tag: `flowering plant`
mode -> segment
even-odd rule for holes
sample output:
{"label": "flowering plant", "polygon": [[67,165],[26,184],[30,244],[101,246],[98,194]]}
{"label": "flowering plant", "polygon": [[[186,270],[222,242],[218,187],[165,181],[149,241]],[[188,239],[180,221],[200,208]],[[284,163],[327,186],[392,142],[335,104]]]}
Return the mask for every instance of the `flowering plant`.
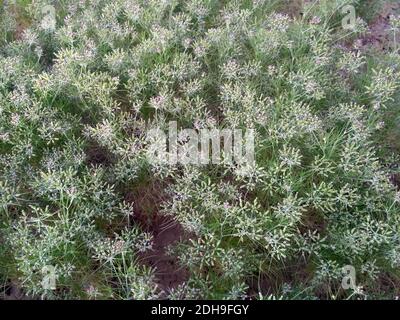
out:
{"label": "flowering plant", "polygon": [[[400,62],[398,52],[384,53],[350,45],[365,33],[365,22],[359,16],[356,28],[349,32],[338,27],[340,7],[351,5],[363,12],[363,1],[352,0],[307,2],[301,14],[287,13],[287,1],[141,0],[116,0],[64,1],[36,0],[27,5],[5,1],[0,11],[0,272],[2,283],[15,283],[28,295],[42,298],[117,299],[180,299],[303,298],[394,297],[399,287],[387,288],[381,282],[399,283],[400,247],[398,140]],[[255,163],[186,164],[150,159],[152,146],[145,134],[153,129],[167,130],[172,120],[181,128],[219,130],[226,128],[254,130]],[[357,288],[341,288],[342,267],[352,265],[357,273]],[[50,265],[57,290],[43,286],[43,270],[49,270]],[[54,8],[54,21],[46,15],[47,28],[43,23],[43,8]],[[391,29],[398,30],[398,19],[393,16]],[[165,280],[165,274],[173,275],[174,281]],[[178,143],[185,144],[185,137],[178,137]]]}

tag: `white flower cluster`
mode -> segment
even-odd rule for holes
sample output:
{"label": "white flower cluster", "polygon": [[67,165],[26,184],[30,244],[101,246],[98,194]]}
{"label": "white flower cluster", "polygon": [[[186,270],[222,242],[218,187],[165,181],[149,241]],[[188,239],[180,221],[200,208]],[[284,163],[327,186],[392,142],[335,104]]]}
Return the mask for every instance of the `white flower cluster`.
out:
{"label": "white flower cluster", "polygon": [[[332,298],[332,292],[339,292],[337,298],[360,296],[391,296],[377,285],[384,274],[396,278],[400,261],[399,216],[400,209],[398,156],[391,154],[400,147],[397,142],[400,66],[398,53],[374,53],[349,46],[367,27],[360,17],[354,31],[337,30],[339,8],[347,3],[361,8],[363,1],[306,1],[303,19],[280,12],[285,1],[254,1],[168,0],[64,1],[57,3],[55,29],[50,31],[42,21],[44,8],[54,3],[49,0],[11,2],[0,9],[0,278],[9,278],[29,294],[45,298],[136,299],[227,299],[277,297]],[[151,161],[148,154],[157,149],[158,141],[151,141],[147,134],[156,127],[167,132],[172,121],[197,133],[202,129],[254,131],[255,163],[170,164],[167,160]],[[348,264],[354,266],[361,285],[353,292],[340,288],[341,268]],[[57,290],[43,289],[41,270],[47,266],[54,266]],[[171,266],[177,269],[176,283],[163,284],[162,270],[168,253]],[[274,295],[257,286],[254,280],[263,278],[274,285]],[[176,138],[183,151],[189,135],[184,132]],[[400,19],[391,17],[391,29],[398,32]],[[168,229],[170,223],[177,223],[180,231],[175,234]],[[149,263],[151,254],[161,254],[161,261]]]}

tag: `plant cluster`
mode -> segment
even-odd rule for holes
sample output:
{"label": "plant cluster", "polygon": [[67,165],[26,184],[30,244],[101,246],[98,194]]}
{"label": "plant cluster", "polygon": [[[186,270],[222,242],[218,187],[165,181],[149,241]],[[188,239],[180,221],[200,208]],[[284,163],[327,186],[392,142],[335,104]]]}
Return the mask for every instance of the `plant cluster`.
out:
{"label": "plant cluster", "polygon": [[[366,31],[366,23],[359,16],[352,31],[340,27],[341,7],[350,4],[361,10],[364,1],[352,0],[305,2],[302,15],[287,14],[287,1],[271,0],[187,0],[96,0],[66,1],[37,0],[5,2],[0,10],[0,279],[5,284],[12,282],[34,297],[65,299],[187,299],[200,298],[223,299],[291,299],[395,298],[400,282],[400,196],[396,149],[391,147],[388,133],[399,124],[400,57],[398,52],[381,53],[352,46]],[[256,164],[171,165],[149,159],[147,132],[154,128],[168,129],[168,121],[177,121],[179,127],[197,129],[254,129]],[[181,240],[165,249],[189,275],[185,281],[166,288],[159,281],[157,267],[148,266],[142,257],[154,250],[154,236],[138,218],[145,212],[150,219],[157,214],[183,227]],[[139,196],[137,200],[128,196],[132,190],[142,190],[155,182],[163,188],[163,197],[150,214]],[[342,268],[347,265],[355,267],[357,285],[347,290],[341,287]],[[43,286],[43,271],[48,265],[55,269],[56,291]],[[43,23],[43,7],[55,8],[55,30]],[[392,17],[391,29],[400,34],[398,18]]]}

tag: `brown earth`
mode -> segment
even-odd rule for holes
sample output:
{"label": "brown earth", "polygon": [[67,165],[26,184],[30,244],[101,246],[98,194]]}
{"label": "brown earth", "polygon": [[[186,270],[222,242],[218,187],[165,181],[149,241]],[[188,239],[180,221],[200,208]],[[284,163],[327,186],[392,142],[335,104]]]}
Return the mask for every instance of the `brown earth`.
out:
{"label": "brown earth", "polygon": [[170,217],[161,214],[161,204],[166,200],[167,196],[165,192],[165,183],[157,182],[153,181],[139,187],[127,195],[126,200],[133,203],[133,221],[141,226],[143,230],[150,232],[153,236],[153,248],[139,255],[139,261],[145,265],[155,269],[156,282],[162,291],[167,292],[171,289],[187,281],[189,276],[188,271],[181,267],[177,258],[167,254],[168,247],[172,246],[181,240],[188,238],[182,227]]}
{"label": "brown earth", "polygon": [[369,26],[369,31],[364,36],[357,40],[361,45],[361,49],[376,49],[380,51],[386,51],[392,49],[391,45],[393,42],[393,36],[389,30],[390,26],[390,16],[396,13],[400,8],[400,3],[385,3],[380,13],[373,21]]}

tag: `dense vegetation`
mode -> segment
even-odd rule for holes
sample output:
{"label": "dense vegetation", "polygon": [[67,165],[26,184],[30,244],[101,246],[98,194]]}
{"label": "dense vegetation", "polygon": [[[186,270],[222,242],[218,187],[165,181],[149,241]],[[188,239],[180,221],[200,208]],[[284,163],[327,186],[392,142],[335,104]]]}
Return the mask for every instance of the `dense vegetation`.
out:
{"label": "dense vegetation", "polygon": [[[52,299],[200,299],[276,298],[302,299],[396,298],[400,287],[400,232],[399,153],[399,93],[400,57],[393,41],[384,53],[362,43],[369,22],[373,20],[382,3],[374,0],[374,11],[364,0],[307,1],[297,9],[293,1],[276,0],[234,1],[200,0],[39,1],[3,1],[0,11],[0,287],[5,295],[13,285],[30,297]],[[152,128],[168,128],[169,121],[177,121],[180,128],[228,128],[255,129],[256,164],[171,165],[149,159],[147,133]],[[358,17],[352,30],[343,29],[341,7],[354,4]],[[355,268],[357,286],[342,289],[343,269],[348,264]],[[43,272],[49,265],[55,269],[56,290],[43,286]],[[177,274],[169,283],[163,277],[161,263],[153,255],[160,256],[175,267],[163,269]],[[55,9],[56,24],[54,30],[44,14],[47,4]],[[391,17],[389,31],[400,34],[400,18]],[[178,241],[159,244],[161,235],[172,231]]]}

